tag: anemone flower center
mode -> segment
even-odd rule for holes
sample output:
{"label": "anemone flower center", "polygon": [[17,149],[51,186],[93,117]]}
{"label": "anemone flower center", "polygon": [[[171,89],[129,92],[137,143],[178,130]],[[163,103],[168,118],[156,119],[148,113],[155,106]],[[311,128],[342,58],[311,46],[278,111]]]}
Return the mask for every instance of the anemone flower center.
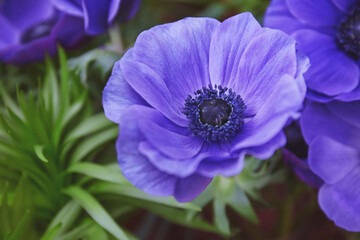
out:
{"label": "anemone flower center", "polygon": [[189,96],[185,101],[184,113],[189,120],[189,129],[196,135],[201,137],[205,140],[211,142],[227,141],[236,134],[244,123],[244,118],[243,114],[246,108],[246,107],[241,97],[235,93],[232,89],[225,88],[215,85],[215,87],[209,86],[196,91],[193,96]]}
{"label": "anemone flower center", "polygon": [[341,22],[340,23],[337,28],[337,40],[340,45],[344,51],[345,51],[352,56],[356,58],[360,58],[360,8],[356,8],[352,13],[348,15],[346,19]]}
{"label": "anemone flower center", "polygon": [[199,107],[200,115],[200,119],[203,124],[208,124],[212,126],[221,126],[225,124],[227,122],[231,112],[231,108],[227,102],[221,99],[210,99],[202,102]]}
{"label": "anemone flower center", "polygon": [[25,30],[21,36],[21,43],[24,44],[30,42],[34,40],[51,34],[52,29],[56,22],[56,19],[51,19],[42,22],[33,26],[32,26]]}

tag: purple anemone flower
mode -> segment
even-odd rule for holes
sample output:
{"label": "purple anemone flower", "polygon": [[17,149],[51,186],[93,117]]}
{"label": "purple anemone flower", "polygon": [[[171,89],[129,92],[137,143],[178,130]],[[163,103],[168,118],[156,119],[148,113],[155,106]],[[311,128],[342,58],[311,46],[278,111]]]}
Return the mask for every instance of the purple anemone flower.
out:
{"label": "purple anemone flower", "polygon": [[360,130],[360,101],[344,103],[344,102],[335,101],[327,104],[315,103],[315,102],[306,107],[300,120],[305,140],[309,146],[309,154],[308,158],[310,169],[323,179],[324,183],[319,192],[319,202],[320,206],[329,219],[333,220],[335,224],[350,231],[360,231]]}
{"label": "purple anemone flower", "polygon": [[282,128],[291,120],[298,117],[306,89],[302,75],[308,65],[308,59],[303,55],[297,53],[294,40],[282,31],[262,28],[250,13],[243,13],[221,22],[210,18],[188,18],[175,22],[154,27],[140,34],[132,48],[115,65],[111,76],[103,92],[103,104],[106,117],[119,125],[119,134],[116,144],[118,161],[124,175],[132,184],[150,194],[161,196],[173,195],[180,202],[190,201],[203,191],[215,175],[232,176],[239,174],[243,170],[245,154],[250,154],[260,159],[270,158],[277,149],[285,144],[286,138]]}
{"label": "purple anemone flower", "polygon": [[141,0],[51,0],[56,7],[67,14],[83,18],[84,20],[86,34],[95,35],[102,33],[107,30],[108,26],[116,22],[124,22],[130,20],[134,16],[138,9],[140,4]]}
{"label": "purple anemone flower", "polygon": [[328,102],[333,100],[348,101],[360,100],[360,71],[359,67],[360,47],[360,0],[272,0],[264,20],[264,25],[268,27],[280,29],[294,37],[299,43],[299,49],[303,52],[308,55],[311,65],[310,69],[306,72],[305,77],[306,83],[308,87],[308,97],[314,101],[323,102]]}
{"label": "purple anemone flower", "polygon": [[83,24],[81,19],[59,13],[48,0],[3,0],[0,4],[0,61],[9,63],[18,64],[34,61],[43,60],[46,52],[51,55],[57,52],[57,43],[66,48],[72,47],[84,39],[85,34],[83,30]]}

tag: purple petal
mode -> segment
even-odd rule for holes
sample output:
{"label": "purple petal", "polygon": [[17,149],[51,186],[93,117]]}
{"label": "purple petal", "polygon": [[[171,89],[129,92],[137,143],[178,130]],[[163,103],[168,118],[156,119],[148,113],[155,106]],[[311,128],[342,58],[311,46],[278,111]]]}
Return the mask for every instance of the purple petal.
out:
{"label": "purple petal", "polygon": [[53,33],[56,39],[56,40],[62,47],[67,48],[71,48],[82,42],[87,38],[83,29],[84,28],[82,19],[80,18],[68,15],[63,15],[59,20],[52,30],[52,35]]}
{"label": "purple petal", "polygon": [[139,120],[139,126],[144,135],[151,145],[155,146],[158,151],[167,156],[178,159],[183,158],[190,158],[194,156],[201,150],[204,140],[198,137],[194,136],[186,136],[182,134],[177,133],[164,128],[162,123],[167,120],[165,118],[161,121],[153,121],[149,116],[145,115],[143,119]]}
{"label": "purple petal", "polygon": [[74,16],[83,17],[83,14],[81,0],[74,0],[76,1],[70,0],[53,0],[51,1],[55,7],[61,11]]}
{"label": "purple petal", "polygon": [[326,105],[330,112],[341,119],[353,125],[358,128],[360,128],[360,110],[359,112],[360,106],[360,101],[356,101],[347,103],[336,101],[332,101]]}
{"label": "purple petal", "polygon": [[231,79],[229,86],[233,88],[243,99],[247,107],[247,114],[251,115],[257,112],[265,103],[279,81],[285,74],[289,74],[291,76],[295,76],[297,68],[295,45],[295,40],[279,30],[265,30],[262,34],[253,39],[244,52],[239,63],[238,75]]}
{"label": "purple petal", "polygon": [[352,125],[347,122],[342,120],[334,115],[323,105],[315,103],[311,103],[311,104],[307,106],[303,112],[300,120],[302,132],[307,143],[311,143],[313,139],[319,135],[327,136],[341,143],[358,149],[360,145],[360,129]]}
{"label": "purple petal", "polygon": [[57,50],[56,41],[54,36],[49,36],[41,38],[40,38],[27,44],[18,46],[16,48],[15,47],[11,53],[9,52],[4,60],[4,62],[17,64],[21,64],[26,63],[30,61],[40,61],[44,59],[45,57],[45,53],[47,53],[51,55],[55,54]]}
{"label": "purple petal", "polygon": [[181,112],[187,96],[195,91],[200,89],[210,83],[209,76],[209,48],[212,35],[216,27],[220,24],[217,20],[208,18],[186,18],[179,21],[154,27],[140,34],[134,46],[134,60],[144,64],[157,73],[164,82],[169,90],[172,100],[171,102],[179,108],[176,112]]}
{"label": "purple petal", "polygon": [[284,148],[283,151],[283,157],[284,161],[288,164],[299,178],[306,183],[313,187],[317,188],[321,187],[324,183],[322,179],[317,176],[310,168],[307,161],[305,160],[300,159],[291,152],[288,150]]}
{"label": "purple petal", "polygon": [[293,15],[300,20],[312,26],[336,26],[339,20],[344,14],[336,8],[330,0],[287,0],[287,4],[292,14]]}
{"label": "purple petal", "polygon": [[351,10],[355,8],[358,3],[358,0],[332,0],[332,1],[334,4],[336,6],[341,10],[347,13],[351,12]]}
{"label": "purple petal", "polygon": [[297,30],[305,27],[306,25],[293,16],[288,8],[286,0],[272,0],[268,8],[264,17],[264,26],[270,28],[279,29],[289,34]]}
{"label": "purple petal", "polygon": [[359,83],[359,67],[355,61],[345,53],[339,49],[333,37],[313,30],[299,30],[292,35],[300,42],[299,48],[304,52],[308,54],[311,63],[311,67],[305,74],[305,78],[307,81],[307,86],[315,91],[329,95],[335,95],[353,90]]}
{"label": "purple petal", "polygon": [[319,203],[322,209],[326,214],[328,218],[334,221],[337,226],[344,228],[349,231],[353,231],[360,232],[360,198],[359,200],[360,192],[360,168],[356,167],[344,178],[339,182],[333,185],[326,184],[322,187],[319,192]]}
{"label": "purple petal", "polygon": [[[121,0],[121,3],[119,11],[117,13],[115,20],[117,20],[121,22],[125,22],[131,20],[129,19],[133,18],[136,13],[137,12],[141,2],[141,0]],[[114,13],[114,11],[110,12],[108,20],[109,22],[114,20],[112,17]]]}
{"label": "purple petal", "polygon": [[263,145],[258,147],[254,147],[246,149],[246,153],[259,159],[263,159],[264,160],[269,158],[273,156],[273,155],[281,146],[285,146],[286,142],[286,135],[282,132],[278,134],[269,141]]}
{"label": "purple petal", "polygon": [[251,13],[242,13],[226,20],[217,27],[212,38],[210,48],[210,75],[212,84],[227,86],[229,81],[236,79],[239,69],[239,62],[246,47],[253,38],[262,32],[261,26],[252,15]]}
{"label": "purple petal", "polygon": [[359,165],[359,154],[358,150],[347,146],[342,144],[327,137],[322,136],[318,136],[310,143],[309,154],[309,164],[312,170],[319,176],[328,184],[333,184],[339,181],[349,174],[352,169]]}
{"label": "purple petal", "polygon": [[108,119],[116,123],[120,123],[120,118],[124,110],[129,106],[138,104],[141,105],[147,105],[145,101],[135,92],[125,80],[120,66],[120,62],[128,59],[132,59],[132,50],[130,49],[122,58],[122,60],[115,63],[112,73],[104,89],[103,94],[103,105],[105,114]]}
{"label": "purple petal", "polygon": [[180,202],[186,202],[191,201],[197,197],[207,186],[210,182],[211,182],[212,178],[208,178],[198,175],[195,174],[190,177],[182,179],[178,179],[177,183],[176,184],[176,188],[174,194],[175,199]]}
{"label": "purple petal", "polygon": [[166,155],[161,153],[153,146],[147,142],[142,142],[139,146],[139,151],[145,156],[146,156],[153,165],[160,170],[166,173],[174,175],[182,178],[187,177],[195,173],[199,164],[207,159],[218,159],[219,165],[223,164],[219,161],[223,161],[231,158],[231,154],[220,149],[216,147],[216,144],[205,144],[201,151],[196,156],[189,158],[174,159]]}
{"label": "purple petal", "polygon": [[103,32],[107,29],[108,25],[107,19],[108,19],[109,8],[110,0],[103,0],[99,1],[89,0],[83,0],[82,9],[83,7],[84,15],[85,29],[88,34],[94,35],[99,34]]}
{"label": "purple petal", "polygon": [[1,4],[0,15],[2,15],[9,20],[9,21],[20,29],[23,30],[50,18],[54,13],[54,8],[49,0],[3,0]]}
{"label": "purple petal", "polygon": [[115,18],[118,13],[120,6],[120,4],[125,0],[110,0],[110,4],[108,16],[107,20],[108,24],[111,24]]}
{"label": "purple petal", "polygon": [[[167,117],[173,121],[181,126],[188,126],[188,121],[183,113],[181,108],[177,106],[174,102],[173,97],[165,82],[160,77],[157,72],[153,70],[146,65],[135,61],[121,61],[121,69],[123,72],[126,80],[131,87],[143,98],[152,106],[160,111]],[[133,54],[135,50],[133,47]],[[183,99],[183,103],[186,101]]]}
{"label": "purple petal", "polygon": [[287,124],[289,119],[294,119],[298,117],[297,111],[302,107],[302,100],[303,100],[296,81],[288,75],[286,75],[278,81],[275,85],[272,93],[267,96],[267,100],[252,119],[244,124],[243,128],[239,133],[232,141],[234,142],[233,150],[239,150],[243,148],[259,146],[264,145],[279,133],[283,127]]}
{"label": "purple petal", "polygon": [[[2,15],[0,15],[0,27],[1,31],[0,38],[0,42],[4,43],[4,46],[8,46],[16,43],[18,40],[20,36],[20,33],[14,25],[7,19]],[[0,48],[1,50],[1,46]]]}
{"label": "purple petal", "polygon": [[[135,186],[145,191],[146,193],[159,196],[165,196],[174,195],[178,201],[189,201],[196,197],[206,186],[211,180],[197,175],[192,175],[186,178],[179,178],[173,175],[168,174],[158,169],[138,150],[140,143],[146,141],[146,140],[139,128],[138,121],[146,116],[150,118],[154,121],[162,121],[164,117],[155,110],[144,106],[135,105],[125,110],[123,117],[121,119],[118,140],[117,138],[116,146],[118,161],[125,177]],[[168,121],[167,122],[163,122],[165,127],[170,128],[173,124]]]}
{"label": "purple petal", "polygon": [[196,172],[202,175],[203,176],[210,177],[208,178],[214,177],[217,175],[221,175],[227,177],[229,177],[237,175],[243,170],[244,166],[244,162],[245,152],[243,152],[237,157],[236,157],[228,159],[208,159],[201,162]]}

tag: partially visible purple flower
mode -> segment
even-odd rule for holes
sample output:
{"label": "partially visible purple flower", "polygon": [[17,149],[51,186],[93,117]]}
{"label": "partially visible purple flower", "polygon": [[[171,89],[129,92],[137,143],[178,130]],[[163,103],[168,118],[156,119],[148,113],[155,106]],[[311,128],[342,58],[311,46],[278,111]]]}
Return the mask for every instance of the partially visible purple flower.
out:
{"label": "partially visible purple flower", "polygon": [[322,178],[325,183],[320,189],[319,194],[319,203],[322,209],[329,218],[333,220],[335,224],[350,231],[360,231],[360,130],[360,101],[346,103],[342,102],[333,102],[325,104],[313,103],[306,107],[300,120],[303,131],[304,137],[309,146],[309,154],[308,159],[310,167],[316,174]]}
{"label": "partially visible purple flower", "polygon": [[349,101],[360,100],[360,70],[359,66],[360,48],[360,0],[272,0],[265,17],[264,24],[265,26],[282,30],[294,37],[299,43],[299,49],[309,56],[311,67],[304,76],[308,87],[308,97],[315,101],[326,102],[334,100]]}
{"label": "partially visible purple flower", "polygon": [[0,61],[9,63],[20,64],[33,61],[38,61],[44,59],[45,53],[52,55],[57,51],[57,43],[66,48],[73,47],[84,38],[85,34],[83,30],[83,24],[81,19],[59,13],[48,0],[3,0],[0,4]]}
{"label": "partially visible purple flower", "polygon": [[323,185],[323,181],[315,174],[311,170],[308,164],[307,158],[308,156],[308,146],[305,141],[302,134],[298,121],[294,121],[291,125],[287,126],[284,130],[287,138],[287,142],[285,147],[283,149],[283,158],[285,162],[295,173],[301,180],[313,187],[318,188]]}
{"label": "partially visible purple flower", "polygon": [[134,16],[138,9],[140,4],[141,0],[51,0],[56,7],[60,10],[68,14],[75,16],[80,17],[84,19],[85,29],[86,33],[92,35],[96,35],[102,33],[107,30],[110,25],[117,21],[121,22],[125,22],[129,20]]}
{"label": "partially visible purple flower", "polygon": [[291,120],[298,117],[306,89],[302,75],[308,65],[308,59],[303,55],[297,53],[294,40],[281,31],[262,28],[250,13],[243,13],[228,19],[221,23],[212,18],[188,18],[172,23],[157,26],[140,34],[134,45],[115,66],[103,94],[103,104],[106,116],[120,126],[116,147],[119,163],[124,175],[132,184],[150,194],[162,196],[173,195],[179,202],[190,201],[203,191],[215,175],[232,176],[239,174],[244,166],[244,155],[249,154],[261,159],[267,159],[280,147],[284,146],[286,139],[282,129]]}

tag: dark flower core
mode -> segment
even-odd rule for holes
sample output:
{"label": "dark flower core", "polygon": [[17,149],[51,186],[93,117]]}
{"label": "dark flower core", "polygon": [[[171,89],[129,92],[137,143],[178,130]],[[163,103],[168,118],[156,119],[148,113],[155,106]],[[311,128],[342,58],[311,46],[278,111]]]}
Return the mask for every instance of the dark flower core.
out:
{"label": "dark flower core", "polygon": [[242,98],[230,89],[215,85],[213,88],[210,84],[208,88],[204,87],[194,93],[194,97],[189,95],[185,102],[185,106],[183,112],[190,121],[189,128],[194,134],[201,137],[207,141],[211,142],[220,141],[226,141],[237,133],[244,123],[244,118],[243,114],[246,108]]}
{"label": "dark flower core", "polygon": [[51,19],[43,22],[30,27],[26,30],[25,30],[21,36],[21,43],[24,44],[28,43],[34,40],[51,34],[52,29],[56,22],[56,19]]}
{"label": "dark flower core", "polygon": [[340,45],[344,51],[345,51],[352,56],[356,58],[360,58],[360,8],[356,8],[352,13],[348,15],[346,19],[339,24],[337,28],[337,40]]}

